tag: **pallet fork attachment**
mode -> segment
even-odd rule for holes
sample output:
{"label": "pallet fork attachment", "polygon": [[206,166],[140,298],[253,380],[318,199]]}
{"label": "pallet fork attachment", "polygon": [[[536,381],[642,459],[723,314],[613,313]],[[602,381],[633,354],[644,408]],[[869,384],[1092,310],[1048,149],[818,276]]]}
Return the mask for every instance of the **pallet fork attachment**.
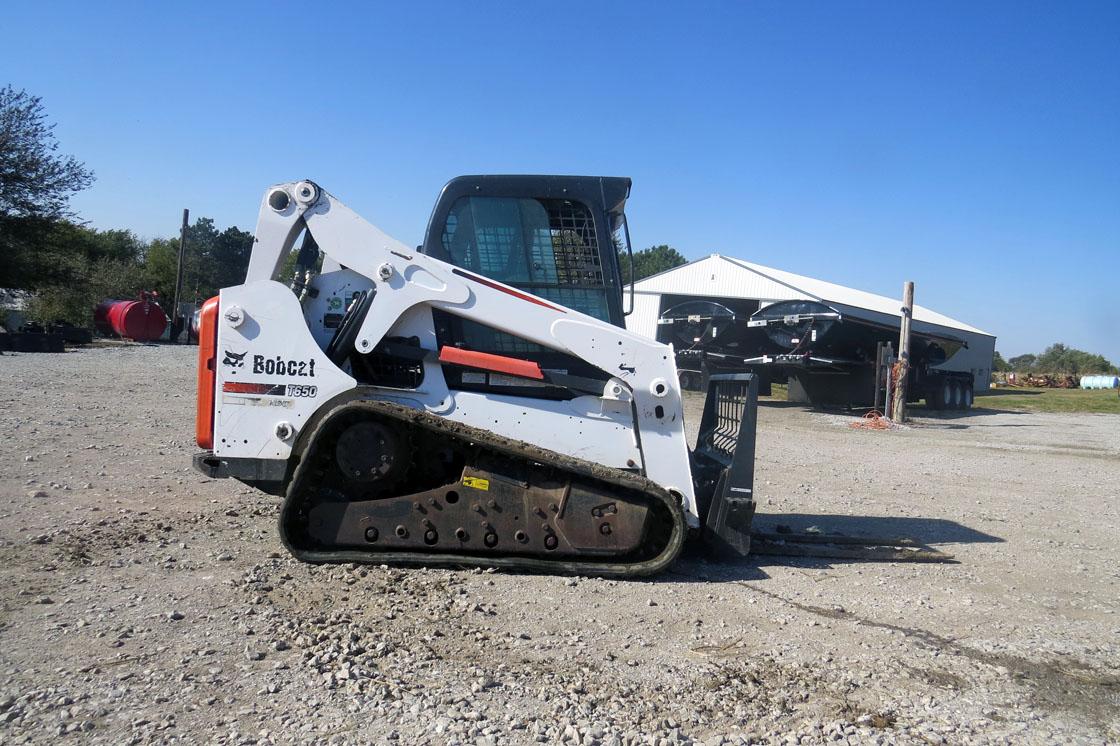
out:
{"label": "pallet fork attachment", "polygon": [[717,556],[744,557],[749,553],[751,528],[755,507],[753,491],[758,388],[758,378],[752,374],[720,374],[710,376],[703,414],[696,446],[692,454],[697,496],[706,510],[703,532],[703,546]]}

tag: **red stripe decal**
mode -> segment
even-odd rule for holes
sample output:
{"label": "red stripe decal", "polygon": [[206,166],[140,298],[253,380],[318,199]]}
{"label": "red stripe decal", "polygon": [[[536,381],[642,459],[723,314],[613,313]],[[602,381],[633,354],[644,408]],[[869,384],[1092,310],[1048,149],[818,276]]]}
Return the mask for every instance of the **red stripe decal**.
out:
{"label": "red stripe decal", "polygon": [[[282,393],[284,386],[275,384],[261,383],[224,382],[221,390],[225,393],[257,394],[261,395],[278,394]],[[281,391],[275,391],[278,387]]]}
{"label": "red stripe decal", "polygon": [[519,291],[487,279],[483,277],[475,275],[457,268],[452,268],[453,273],[513,296],[519,299],[562,313],[566,313],[565,309],[548,303],[534,296]]}
{"label": "red stripe decal", "polygon": [[529,379],[544,380],[543,373],[538,363],[525,360],[487,353],[444,346],[440,349],[439,360],[443,363],[493,371]]}

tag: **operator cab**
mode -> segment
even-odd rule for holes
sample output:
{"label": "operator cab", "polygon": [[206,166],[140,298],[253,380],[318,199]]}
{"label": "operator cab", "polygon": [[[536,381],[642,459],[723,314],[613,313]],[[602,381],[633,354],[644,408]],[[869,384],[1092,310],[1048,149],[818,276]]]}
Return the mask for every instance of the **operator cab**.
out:
{"label": "operator cab", "polygon": [[[451,180],[443,189],[433,211],[421,252],[473,273],[508,285],[620,327],[625,327],[619,251],[630,250],[624,211],[631,184],[630,178],[612,177],[508,175],[504,176],[464,176]],[[604,381],[609,376],[583,361],[444,311],[434,310],[433,319],[439,345],[517,357],[539,363],[547,372]],[[573,394],[566,389],[504,375],[443,366],[449,387],[539,397],[567,398]]]}

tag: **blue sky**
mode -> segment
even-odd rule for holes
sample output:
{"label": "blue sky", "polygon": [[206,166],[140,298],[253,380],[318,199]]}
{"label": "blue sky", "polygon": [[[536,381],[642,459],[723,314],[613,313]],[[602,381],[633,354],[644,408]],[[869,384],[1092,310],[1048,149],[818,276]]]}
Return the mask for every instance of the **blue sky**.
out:
{"label": "blue sky", "polygon": [[628,211],[635,247],[668,242],[693,259],[715,251],[888,295],[899,295],[904,279],[917,281],[917,302],[994,333],[1005,356],[1036,350],[1058,340],[1120,360],[1120,3],[543,3],[271,3],[8,3],[5,9],[0,81],[42,96],[64,150],[95,169],[98,183],[73,201],[81,216],[97,228],[128,227],[145,236],[175,235],[182,207],[252,231],[259,198],[269,183],[311,177],[394,236],[419,244],[435,197],[445,180],[462,173],[581,173],[631,176],[635,182]]}

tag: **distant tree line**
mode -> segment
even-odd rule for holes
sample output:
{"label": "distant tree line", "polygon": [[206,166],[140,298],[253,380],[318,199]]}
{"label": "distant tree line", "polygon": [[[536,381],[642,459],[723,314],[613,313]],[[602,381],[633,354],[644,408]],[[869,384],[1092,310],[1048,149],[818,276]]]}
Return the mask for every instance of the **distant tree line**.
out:
{"label": "distant tree line", "polygon": [[[687,263],[685,257],[678,251],[670,246],[662,244],[633,252],[633,271],[634,279],[638,280]],[[623,285],[630,283],[630,257],[625,251],[620,251],[620,263]]]}
{"label": "distant tree line", "polygon": [[[134,298],[142,291],[157,291],[170,311],[178,259],[179,237],[144,241],[128,230],[95,230],[78,222],[69,207],[69,197],[93,184],[94,174],[74,157],[61,155],[40,98],[7,86],[0,91],[0,287],[26,290],[33,294],[27,317],[45,323],[64,321],[89,327],[94,306],[105,298]],[[254,236],[235,227],[219,231],[210,218],[199,218],[188,228],[182,297],[187,301],[202,300],[215,294],[220,287],[242,283]]]}
{"label": "distant tree line", "polygon": [[[92,324],[92,309],[103,299],[134,298],[142,291],[156,291],[166,311],[171,312],[179,249],[179,237],[142,240],[128,230],[98,230],[64,219],[37,219],[0,216],[0,250],[7,260],[0,286],[31,291],[32,297],[26,316],[46,324],[63,320],[83,327]],[[220,288],[243,283],[254,236],[234,226],[219,232],[212,219],[202,217],[188,227],[181,300],[199,302],[216,294]]]}
{"label": "distant tree line", "polygon": [[1116,366],[1102,355],[1090,353],[1072,348],[1062,343],[1053,343],[1040,354],[1024,354],[1005,360],[999,352],[995,353],[992,370],[998,372],[1009,372],[1039,374],[1065,374],[1077,376],[1120,372]]}

